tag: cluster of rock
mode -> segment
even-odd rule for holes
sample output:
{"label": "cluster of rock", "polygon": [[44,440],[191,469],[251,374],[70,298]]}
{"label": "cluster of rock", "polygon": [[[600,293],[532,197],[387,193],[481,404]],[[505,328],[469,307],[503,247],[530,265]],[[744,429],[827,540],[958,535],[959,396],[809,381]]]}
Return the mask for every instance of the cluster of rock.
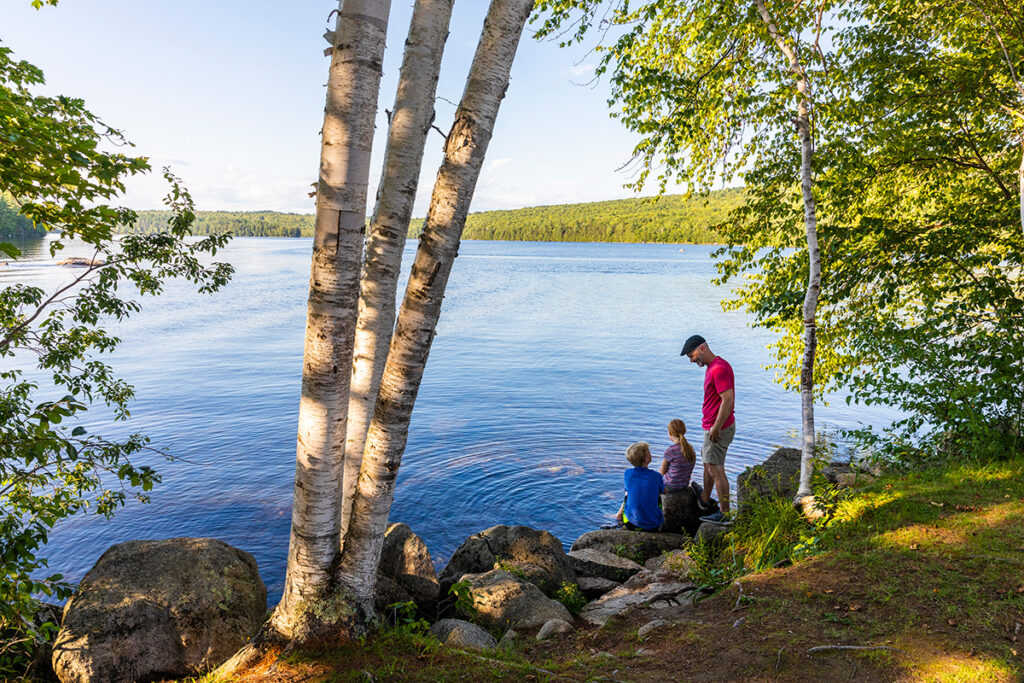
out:
{"label": "cluster of rock", "polygon": [[[687,550],[696,539],[712,543],[726,528],[700,521],[695,490],[688,489],[666,495],[663,504],[667,524],[659,534],[618,529],[590,531],[577,538],[568,552],[552,533],[523,526],[496,526],[472,535],[458,548],[438,576],[425,543],[405,524],[389,525],[378,571],[376,607],[383,615],[396,603],[415,603],[420,613],[440,616],[430,631],[448,646],[481,650],[507,644],[529,631],[542,640],[583,625],[602,626],[613,616],[635,608],[693,602],[699,590],[688,578],[693,565]],[[266,591],[252,556],[213,538],[181,538],[158,541],[133,541],[112,546],[86,576],[63,609],[61,628],[53,647],[52,667],[62,683],[94,681],[119,682],[169,679],[199,675],[220,665],[254,635],[267,616]],[[763,464],[743,472],[737,482],[739,503],[756,495],[795,495],[801,454],[796,449],[780,449]],[[823,474],[839,486],[868,483],[871,476],[846,465],[831,465]]]}

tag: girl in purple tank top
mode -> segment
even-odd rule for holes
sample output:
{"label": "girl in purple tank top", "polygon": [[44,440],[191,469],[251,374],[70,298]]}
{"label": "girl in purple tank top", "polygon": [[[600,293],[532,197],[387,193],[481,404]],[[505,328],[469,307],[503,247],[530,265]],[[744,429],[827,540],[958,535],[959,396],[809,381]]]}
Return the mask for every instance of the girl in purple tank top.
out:
{"label": "girl in purple tank top", "polygon": [[695,461],[695,451],[685,437],[686,431],[685,423],[680,419],[672,419],[668,425],[668,434],[673,445],[666,449],[660,470],[667,489],[676,490],[686,488],[689,484]]}

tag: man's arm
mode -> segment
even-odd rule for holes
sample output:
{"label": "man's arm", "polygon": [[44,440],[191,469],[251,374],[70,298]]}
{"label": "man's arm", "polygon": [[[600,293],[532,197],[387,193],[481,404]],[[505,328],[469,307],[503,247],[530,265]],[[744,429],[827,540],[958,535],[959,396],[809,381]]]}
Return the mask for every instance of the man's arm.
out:
{"label": "man's arm", "polygon": [[716,420],[709,433],[709,438],[713,441],[718,441],[720,438],[720,432],[722,427],[732,412],[734,405],[734,389],[729,389],[719,394],[721,401]]}

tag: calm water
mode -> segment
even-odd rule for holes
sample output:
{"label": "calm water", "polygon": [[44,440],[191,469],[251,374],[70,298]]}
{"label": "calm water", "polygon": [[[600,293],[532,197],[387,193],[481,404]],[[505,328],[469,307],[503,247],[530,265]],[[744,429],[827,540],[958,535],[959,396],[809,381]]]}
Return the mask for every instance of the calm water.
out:
{"label": "calm water", "polygon": [[[726,466],[731,479],[781,445],[797,445],[800,422],[799,398],[773,384],[767,333],[750,327],[746,314],[722,311],[719,302],[728,292],[712,285],[711,246],[466,242],[456,263],[413,419],[390,518],[408,523],[426,542],[440,568],[466,536],[495,524],[522,524],[550,530],[565,543],[611,519],[619,502],[625,448],[636,440],[649,440],[657,458],[668,444],[664,426],[673,417],[684,418],[699,449],[703,371],[678,355],[684,337],[700,332],[734,367],[737,383],[737,435]],[[215,536],[255,554],[274,602],[282,587],[288,542],[302,348],[311,241],[239,237],[221,257],[237,266],[232,284],[215,296],[200,296],[179,285],[170,285],[162,298],[145,300],[143,313],[114,329],[125,341],[111,362],[138,390],[130,425],[113,425],[97,410],[91,418],[92,431],[145,433],[181,460],[159,464],[164,479],[147,506],[132,504],[111,520],[76,518],[56,530],[47,551],[53,569],[78,580],[111,544],[129,539],[192,536]],[[0,286],[14,281],[55,284],[70,276],[40,248],[23,264],[0,268]],[[831,407],[818,409],[818,429],[887,423],[892,414],[879,408],[848,407],[834,396]]]}

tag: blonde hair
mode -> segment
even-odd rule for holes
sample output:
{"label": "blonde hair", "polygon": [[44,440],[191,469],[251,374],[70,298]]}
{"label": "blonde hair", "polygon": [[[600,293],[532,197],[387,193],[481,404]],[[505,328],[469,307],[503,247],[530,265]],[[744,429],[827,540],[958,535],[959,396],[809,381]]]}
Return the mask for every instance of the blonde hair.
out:
{"label": "blonde hair", "polygon": [[680,449],[685,459],[691,463],[695,462],[696,457],[695,452],[691,444],[685,439],[686,429],[685,423],[680,419],[672,419],[668,425],[668,431],[671,436],[680,438]]}
{"label": "blonde hair", "polygon": [[645,442],[638,442],[628,447],[626,455],[627,459],[633,466],[638,467],[644,466],[651,455],[649,444]]}

